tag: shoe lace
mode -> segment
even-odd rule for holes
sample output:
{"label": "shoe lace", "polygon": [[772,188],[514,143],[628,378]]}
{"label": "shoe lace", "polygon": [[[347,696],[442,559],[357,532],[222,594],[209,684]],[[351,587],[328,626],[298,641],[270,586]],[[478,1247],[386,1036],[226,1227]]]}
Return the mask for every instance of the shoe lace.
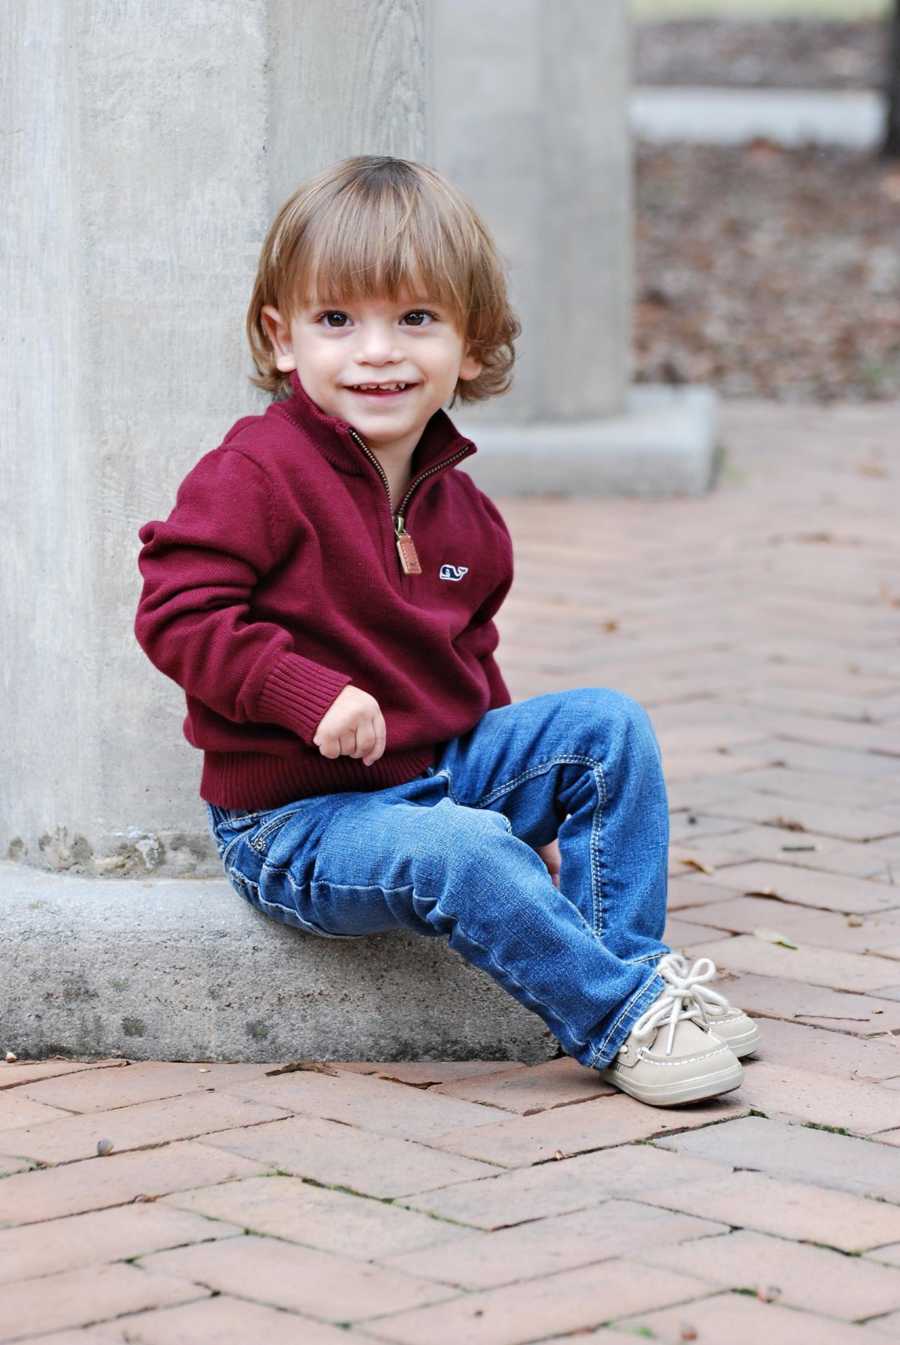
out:
{"label": "shoe lace", "polygon": [[690,1002],[704,1024],[723,1016],[730,1007],[728,1000],[720,993],[710,988],[706,983],[716,975],[716,964],[708,957],[701,957],[691,965],[683,954],[672,952],[663,957],[657,965],[657,971],[667,983],[673,993]]}
{"label": "shoe lace", "polygon": [[697,1007],[672,985],[667,985],[657,999],[636,1021],[629,1036],[638,1043],[648,1040],[667,1022],[669,1027],[665,1050],[665,1054],[671,1054],[676,1029],[680,1020],[689,1018],[697,1020]]}

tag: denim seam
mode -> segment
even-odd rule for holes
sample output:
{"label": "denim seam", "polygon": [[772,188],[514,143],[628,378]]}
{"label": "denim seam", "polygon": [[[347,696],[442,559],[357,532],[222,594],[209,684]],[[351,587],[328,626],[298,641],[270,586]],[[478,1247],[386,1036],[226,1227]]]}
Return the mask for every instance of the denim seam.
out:
{"label": "denim seam", "polygon": [[593,924],[597,938],[602,940],[603,922],[603,898],[604,894],[603,875],[603,813],[607,795],[605,778],[601,763],[595,763],[592,773],[597,790],[598,801],[593,813],[592,819],[590,849],[591,855]]}
{"label": "denim seam", "polygon": [[[579,764],[590,765],[597,789],[598,801],[592,819],[590,846],[592,885],[592,933],[600,940],[602,933],[603,894],[602,853],[602,815],[609,796],[602,762],[583,754],[563,754],[547,761],[536,764],[478,798],[469,806],[480,808],[501,797],[522,782],[544,773],[560,764]],[[439,772],[447,775],[449,796],[455,804],[463,806],[453,793],[451,775],[449,770]]]}
{"label": "denim seam", "polygon": [[[583,764],[602,767],[602,763],[588,756],[581,754],[564,754],[534,766],[498,786],[476,800],[470,806],[479,808],[505,793],[523,781],[545,772],[554,766],[562,763]],[[448,769],[448,789],[454,802],[461,803],[452,793],[452,780]]]}
{"label": "denim seam", "polygon": [[640,1014],[632,1012],[634,1006],[649,989],[659,987],[654,998],[665,989],[665,983],[655,971],[652,976],[639,987],[627,1002],[616,1020],[607,1031],[594,1056],[594,1063],[600,1061],[605,1055],[608,1044],[623,1022],[636,1021]]}
{"label": "denim seam", "polygon": [[227,869],[230,856],[232,851],[241,839],[241,834],[238,834],[225,843],[224,847],[220,856],[223,866]]}

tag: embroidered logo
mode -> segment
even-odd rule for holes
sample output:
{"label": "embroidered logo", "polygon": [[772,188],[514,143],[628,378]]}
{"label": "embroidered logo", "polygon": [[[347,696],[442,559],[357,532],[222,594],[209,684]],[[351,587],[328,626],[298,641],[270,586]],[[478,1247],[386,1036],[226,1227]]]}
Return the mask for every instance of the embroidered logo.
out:
{"label": "embroidered logo", "polygon": [[464,566],[458,566],[447,563],[441,565],[439,576],[443,580],[460,581],[468,572],[468,567]]}

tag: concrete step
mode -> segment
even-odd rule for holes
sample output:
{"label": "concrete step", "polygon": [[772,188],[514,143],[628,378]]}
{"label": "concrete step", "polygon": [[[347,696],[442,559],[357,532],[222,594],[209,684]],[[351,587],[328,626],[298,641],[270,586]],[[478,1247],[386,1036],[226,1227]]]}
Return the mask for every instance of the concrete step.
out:
{"label": "concrete step", "polygon": [[26,1057],[66,1054],[152,1060],[220,1060],[266,1062],[304,1057],[339,1060],[490,1059],[537,1063],[557,1055],[558,1045],[543,1022],[440,940],[402,931],[350,939],[318,938],[275,923],[242,901],[225,880],[183,879],[116,880],[56,874],[9,861],[0,863],[0,953],[3,969],[0,997],[1,1048]]}
{"label": "concrete step", "polygon": [[759,136],[788,147],[812,143],[833,145],[869,152],[878,146],[884,129],[885,103],[882,93],[872,90],[846,91],[739,89],[704,87],[638,87],[632,93],[630,101],[630,124],[636,137],[652,143],[688,142],[714,144],[740,144]]}

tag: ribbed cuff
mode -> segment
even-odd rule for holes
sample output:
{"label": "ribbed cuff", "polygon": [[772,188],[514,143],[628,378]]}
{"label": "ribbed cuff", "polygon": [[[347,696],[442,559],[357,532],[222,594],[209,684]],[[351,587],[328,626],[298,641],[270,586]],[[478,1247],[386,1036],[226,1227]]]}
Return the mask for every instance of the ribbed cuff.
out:
{"label": "ribbed cuff", "polygon": [[287,653],[277,661],[268,676],[257,699],[256,713],[260,720],[274,723],[289,729],[309,745],[323,716],[344,687],[352,683],[351,677],[299,655]]}

